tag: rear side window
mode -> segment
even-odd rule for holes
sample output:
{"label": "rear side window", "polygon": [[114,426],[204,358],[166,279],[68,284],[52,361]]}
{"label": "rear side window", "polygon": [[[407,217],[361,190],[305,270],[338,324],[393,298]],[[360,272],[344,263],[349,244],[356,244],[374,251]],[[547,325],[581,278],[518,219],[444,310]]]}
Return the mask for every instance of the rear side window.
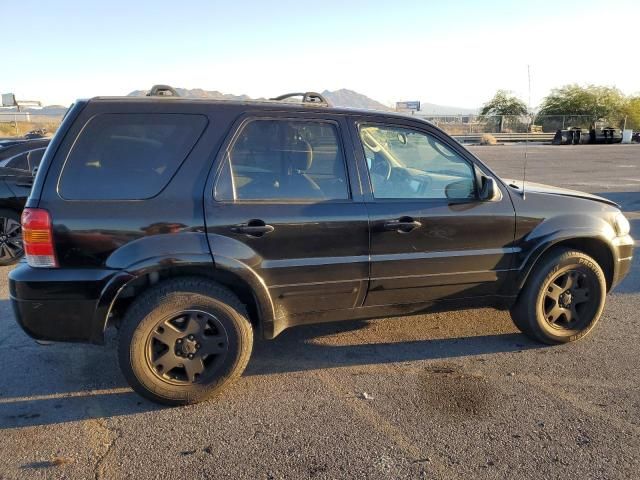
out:
{"label": "rear side window", "polygon": [[29,168],[28,161],[28,152],[23,153],[15,156],[6,161],[6,162],[3,166],[11,168],[26,170],[30,169]]}
{"label": "rear side window", "polygon": [[132,200],[149,198],[158,194],[167,184],[191,150],[206,127],[207,119],[201,115],[173,114],[103,114],[92,118],[84,127],[67,158],[60,178],[58,190],[61,197],[71,200]]}
{"label": "rear side window", "polygon": [[337,128],[334,123],[306,120],[254,120],[245,125],[228,153],[215,189],[216,200],[307,201],[311,202],[349,199],[349,191],[344,157]]}

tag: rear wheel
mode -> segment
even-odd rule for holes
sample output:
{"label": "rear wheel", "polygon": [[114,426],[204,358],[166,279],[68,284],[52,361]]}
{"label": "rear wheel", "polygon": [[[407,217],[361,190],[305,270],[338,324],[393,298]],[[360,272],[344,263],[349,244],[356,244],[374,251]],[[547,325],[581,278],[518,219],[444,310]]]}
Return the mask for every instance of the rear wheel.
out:
{"label": "rear wheel", "polygon": [[249,360],[253,339],[252,329],[243,305],[232,292],[217,284],[201,278],[177,278],[163,283],[142,294],[128,310],[120,328],[119,349],[119,362],[124,375],[134,390],[152,401],[172,405],[196,403],[212,397],[231,381],[241,375]]}
{"label": "rear wheel", "polygon": [[565,249],[559,249],[548,254],[532,272],[511,313],[514,323],[522,332],[535,339],[548,344],[564,343],[580,339],[593,329],[600,317],[605,304],[606,284],[604,273],[595,260],[582,252]]}
{"label": "rear wheel", "polygon": [[7,266],[15,263],[22,258],[24,254],[23,245],[22,232],[20,220],[20,216],[17,212],[10,210],[0,209],[0,266]]}

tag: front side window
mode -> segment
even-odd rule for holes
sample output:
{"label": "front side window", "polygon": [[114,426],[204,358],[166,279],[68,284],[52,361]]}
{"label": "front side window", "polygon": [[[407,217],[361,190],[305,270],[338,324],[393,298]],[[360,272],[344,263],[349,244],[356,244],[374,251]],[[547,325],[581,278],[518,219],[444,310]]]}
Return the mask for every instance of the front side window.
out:
{"label": "front side window", "polygon": [[374,197],[380,199],[433,199],[466,200],[475,198],[476,192],[474,170],[470,164],[444,144],[431,135],[400,127],[371,125],[361,125],[359,131],[367,162]]}
{"label": "front side window", "polygon": [[167,184],[198,140],[207,124],[207,118],[202,115],[178,114],[104,114],[94,117],[86,124],[75,143],[67,159],[60,177],[58,191],[63,198],[71,200],[135,200],[149,198],[158,194]]}
{"label": "front side window", "polygon": [[316,121],[264,119],[251,121],[245,125],[226,155],[221,173],[215,186],[215,198],[220,201],[245,200],[272,200],[330,201],[350,198],[344,159],[336,126],[332,123]]}

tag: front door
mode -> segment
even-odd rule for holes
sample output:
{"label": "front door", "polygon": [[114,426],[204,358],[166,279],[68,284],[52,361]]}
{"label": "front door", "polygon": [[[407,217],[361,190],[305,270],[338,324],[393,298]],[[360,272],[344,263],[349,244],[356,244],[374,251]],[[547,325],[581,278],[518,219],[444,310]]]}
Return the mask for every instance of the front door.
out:
{"label": "front door", "polygon": [[349,128],[343,118],[318,118],[311,114],[293,114],[249,117],[243,120],[219,157],[220,165],[213,192],[207,192],[205,202],[208,237],[212,252],[231,256],[253,270],[261,277],[268,288],[279,316],[354,307],[362,302],[368,281],[368,218],[358,185],[353,167],[351,142],[341,134]]}
{"label": "front door", "polygon": [[480,201],[478,189],[482,172],[480,165],[475,165],[470,155],[441,133],[420,124],[390,124],[368,123],[364,120],[354,122],[352,129],[360,144],[362,170],[369,174],[363,183],[370,185],[367,204],[371,225],[371,250],[370,283],[365,306],[428,302],[441,299],[456,299],[498,294],[512,264],[515,214],[510,198],[502,186],[501,196],[490,201]]}

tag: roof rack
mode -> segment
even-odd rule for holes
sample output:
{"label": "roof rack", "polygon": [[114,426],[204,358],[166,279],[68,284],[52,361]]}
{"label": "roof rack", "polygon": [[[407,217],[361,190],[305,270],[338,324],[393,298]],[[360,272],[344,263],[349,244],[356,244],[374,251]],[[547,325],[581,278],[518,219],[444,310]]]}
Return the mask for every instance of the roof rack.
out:
{"label": "roof rack", "polygon": [[153,86],[150,91],[145,96],[169,96],[178,97],[180,96],[175,89],[170,86],[158,84]]}
{"label": "roof rack", "polygon": [[276,101],[283,101],[290,98],[297,97],[302,97],[302,103],[307,103],[316,105],[327,106],[331,106],[324,96],[319,93],[315,92],[301,92],[299,93],[289,93],[278,96],[270,99]]}

